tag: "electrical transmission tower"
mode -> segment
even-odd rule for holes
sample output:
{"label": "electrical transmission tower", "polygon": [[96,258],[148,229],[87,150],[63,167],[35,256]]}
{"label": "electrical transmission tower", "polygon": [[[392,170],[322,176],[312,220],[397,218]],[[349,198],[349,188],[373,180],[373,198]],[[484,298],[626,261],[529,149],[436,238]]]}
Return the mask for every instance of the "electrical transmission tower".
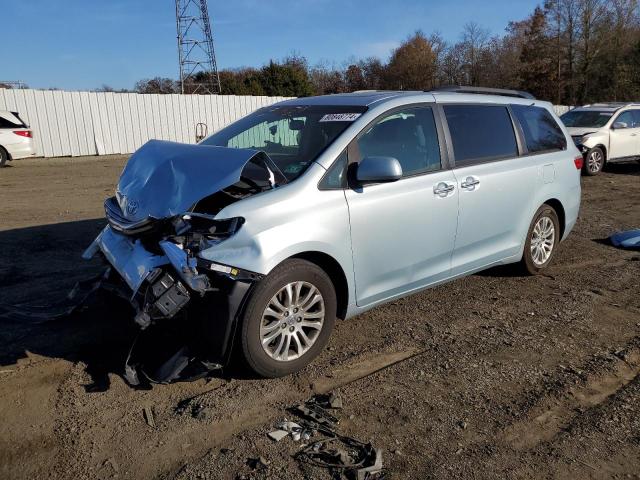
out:
{"label": "electrical transmission tower", "polygon": [[175,0],[177,33],[180,73],[181,93],[216,94],[222,92],[216,62],[210,21],[208,11],[207,0]]}

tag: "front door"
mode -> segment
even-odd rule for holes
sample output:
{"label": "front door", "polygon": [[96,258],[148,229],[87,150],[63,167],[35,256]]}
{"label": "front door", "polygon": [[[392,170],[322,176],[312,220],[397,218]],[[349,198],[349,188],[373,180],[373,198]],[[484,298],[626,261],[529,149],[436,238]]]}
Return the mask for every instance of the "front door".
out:
{"label": "front door", "polygon": [[433,111],[429,105],[395,110],[383,116],[363,131],[349,149],[350,164],[368,156],[386,156],[398,159],[403,169],[403,178],[395,182],[361,186],[352,184],[345,192],[349,208],[357,306],[370,305],[420,288],[443,279],[449,275],[451,256],[455,239],[458,209],[458,193],[453,172],[444,168]]}
{"label": "front door", "polygon": [[624,124],[625,128],[612,128],[610,131],[610,146],[609,159],[621,158],[635,156],[640,154],[638,150],[640,139],[640,118],[634,115],[635,111],[629,110],[621,113],[614,121],[614,124]]}

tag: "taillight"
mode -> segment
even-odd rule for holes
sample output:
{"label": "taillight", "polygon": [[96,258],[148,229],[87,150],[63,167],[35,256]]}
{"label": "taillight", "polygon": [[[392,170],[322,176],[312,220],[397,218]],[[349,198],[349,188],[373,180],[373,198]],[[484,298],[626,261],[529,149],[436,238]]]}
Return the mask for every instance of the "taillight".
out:
{"label": "taillight", "polygon": [[581,155],[574,158],[574,162],[577,170],[581,170],[583,168],[584,162],[582,155]]}
{"label": "taillight", "polygon": [[28,130],[24,131],[14,131],[13,133],[17,135],[29,138],[32,138],[32,132]]}

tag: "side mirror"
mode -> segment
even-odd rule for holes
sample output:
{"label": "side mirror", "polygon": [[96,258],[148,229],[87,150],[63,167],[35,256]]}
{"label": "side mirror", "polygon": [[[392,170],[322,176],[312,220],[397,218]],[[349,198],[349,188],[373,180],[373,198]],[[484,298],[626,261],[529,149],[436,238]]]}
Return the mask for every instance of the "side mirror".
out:
{"label": "side mirror", "polygon": [[628,124],[624,122],[614,122],[612,126],[613,129],[624,129],[628,128]]}
{"label": "side mirror", "polygon": [[397,159],[392,157],[372,156],[363,158],[357,167],[356,174],[356,179],[360,184],[383,183],[396,181],[402,178],[402,169],[400,163]]}

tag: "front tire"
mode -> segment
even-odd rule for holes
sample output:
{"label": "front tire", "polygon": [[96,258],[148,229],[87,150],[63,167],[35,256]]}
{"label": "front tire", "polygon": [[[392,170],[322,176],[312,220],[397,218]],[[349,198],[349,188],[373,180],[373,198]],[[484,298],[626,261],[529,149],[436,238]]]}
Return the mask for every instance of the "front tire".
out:
{"label": "front tire", "polygon": [[560,239],[560,229],[558,217],[555,211],[551,206],[544,204],[538,210],[534,216],[528,231],[521,263],[521,267],[524,272],[530,275],[535,275],[547,267],[550,263]]}
{"label": "front tire", "polygon": [[250,297],[243,315],[241,333],[242,354],[249,368],[262,377],[271,378],[283,376],[298,371],[312,361],[326,345],[335,322],[337,307],[336,293],[332,283],[326,272],[313,263],[300,259],[293,259],[283,262],[258,284]]}
{"label": "front tire", "polygon": [[6,150],[2,147],[0,147],[0,168],[5,167],[8,161],[8,154]]}
{"label": "front tire", "polygon": [[590,149],[585,156],[585,160],[583,169],[583,173],[588,176],[594,176],[598,174],[603,170],[605,163],[605,155],[603,150],[599,147],[595,147]]}

